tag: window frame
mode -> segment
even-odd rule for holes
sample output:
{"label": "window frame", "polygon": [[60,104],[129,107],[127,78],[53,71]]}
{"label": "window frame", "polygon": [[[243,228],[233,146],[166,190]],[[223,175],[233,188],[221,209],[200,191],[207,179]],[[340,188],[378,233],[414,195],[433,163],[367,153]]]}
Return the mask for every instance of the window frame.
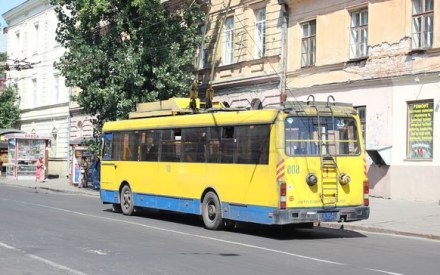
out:
{"label": "window frame", "polygon": [[317,25],[316,18],[303,23],[300,25],[302,34],[301,37],[301,67],[307,67],[314,66],[316,62],[316,41]]}
{"label": "window frame", "polygon": [[257,58],[261,58],[265,56],[266,46],[265,47],[266,39],[266,16],[267,14],[266,7],[262,7],[264,8],[257,9],[255,12],[255,54]]}
{"label": "window frame", "polygon": [[[434,34],[434,0],[412,0],[412,15],[411,22],[412,44],[412,49],[417,50],[423,50],[432,48],[433,44]],[[427,1],[431,1],[431,10],[426,10],[426,5]],[[415,4],[416,2],[420,3],[420,12],[417,13]],[[430,28],[427,32],[426,27],[426,23],[430,24]],[[415,24],[416,21],[419,21],[418,29]],[[430,41],[425,41],[428,39]]]}
{"label": "window frame", "polygon": [[[358,10],[351,13],[350,32],[350,59],[362,58],[368,56],[368,8],[365,8]],[[360,16],[358,22],[354,20],[356,16]],[[365,41],[361,41],[363,40],[363,32],[365,32]],[[366,21],[363,20],[366,15]]]}
{"label": "window frame", "polygon": [[225,21],[224,40],[224,60],[223,65],[228,65],[233,63],[234,53],[234,24],[235,24],[234,20],[234,16],[232,15],[233,16],[228,16]]}

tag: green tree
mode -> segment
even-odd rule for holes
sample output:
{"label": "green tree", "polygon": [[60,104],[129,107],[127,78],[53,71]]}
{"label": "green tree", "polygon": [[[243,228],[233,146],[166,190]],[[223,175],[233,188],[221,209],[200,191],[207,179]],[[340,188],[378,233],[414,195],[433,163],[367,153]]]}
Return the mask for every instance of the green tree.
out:
{"label": "green tree", "polygon": [[5,90],[0,91],[0,129],[5,128],[11,128],[15,126],[16,122],[19,117],[20,113],[20,109],[16,104],[17,96],[18,94],[16,86],[7,86]]}
{"label": "green tree", "polygon": [[[14,86],[9,86],[4,89],[0,89],[0,129],[5,128],[10,128],[14,127],[18,118],[19,118],[20,112],[19,108],[16,104],[17,97],[18,93],[17,88],[14,84]],[[7,58],[6,53],[0,53],[0,76],[5,76],[5,66]]]}
{"label": "green tree", "polygon": [[75,99],[83,109],[83,111],[96,117],[94,124],[99,129],[105,121],[127,118],[130,111],[134,111],[136,103],[166,99],[175,96],[187,95],[191,83],[192,67],[195,50],[201,38],[198,34],[198,27],[204,16],[201,5],[194,1],[189,4],[184,4],[177,10],[173,4],[174,12],[167,8],[158,0],[51,0],[59,20],[57,32],[57,41],[67,49],[57,66],[66,79],[66,85],[80,88],[81,92]]}

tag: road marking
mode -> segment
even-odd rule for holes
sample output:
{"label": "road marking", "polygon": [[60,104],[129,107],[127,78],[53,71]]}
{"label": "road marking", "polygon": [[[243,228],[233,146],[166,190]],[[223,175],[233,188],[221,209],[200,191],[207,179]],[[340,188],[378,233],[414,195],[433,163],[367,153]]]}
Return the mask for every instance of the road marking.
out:
{"label": "road marking", "polygon": [[396,273],[382,270],[376,269],[372,269],[368,268],[368,270],[379,272],[392,275],[404,275],[400,273]]}
{"label": "road marking", "polygon": [[55,268],[62,270],[64,270],[72,274],[82,275],[86,275],[86,273],[72,269],[63,265],[61,265],[46,259],[32,254],[27,254],[27,256],[31,258],[44,263]]}
{"label": "road marking", "polygon": [[1,246],[8,249],[14,250],[18,250],[18,249],[12,246],[10,246],[4,243],[0,242],[0,246]]}
{"label": "road marking", "polygon": [[99,216],[84,213],[61,208],[48,206],[48,205],[29,203],[28,202],[6,199],[2,199],[29,205],[42,207],[45,208],[64,212],[92,218],[105,220],[122,223],[139,226],[155,230],[188,236],[215,241],[217,242],[226,243],[239,246],[251,248],[259,250],[271,252],[281,254],[313,261],[321,262],[336,265],[346,265],[346,264],[323,259],[292,253],[285,251],[268,248],[249,244],[232,241],[201,235],[195,234],[169,229],[153,226],[147,225],[140,223],[134,222]]}
{"label": "road marking", "polygon": [[79,275],[86,275],[86,273],[81,272],[63,265],[59,264],[56,263],[41,257],[31,254],[27,254],[22,250],[4,243],[0,242],[0,246],[5,248],[18,251],[33,259],[44,263],[52,267],[69,272],[69,273]]}
{"label": "road marking", "polygon": [[104,256],[108,254],[107,253],[100,250],[87,250],[87,252],[96,254]]}

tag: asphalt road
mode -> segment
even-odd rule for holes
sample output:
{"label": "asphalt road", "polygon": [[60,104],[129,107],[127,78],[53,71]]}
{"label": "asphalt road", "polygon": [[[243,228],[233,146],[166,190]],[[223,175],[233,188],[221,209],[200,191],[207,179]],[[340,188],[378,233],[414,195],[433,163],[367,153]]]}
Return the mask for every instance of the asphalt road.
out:
{"label": "asphalt road", "polygon": [[440,241],[325,228],[305,229],[291,229],[243,224],[231,231],[211,231],[204,229],[199,217],[156,211],[143,211],[132,217],[128,217],[112,212],[110,205],[102,205],[96,197],[58,193],[4,185],[0,185],[0,274],[242,274],[430,274],[438,274],[440,269]]}

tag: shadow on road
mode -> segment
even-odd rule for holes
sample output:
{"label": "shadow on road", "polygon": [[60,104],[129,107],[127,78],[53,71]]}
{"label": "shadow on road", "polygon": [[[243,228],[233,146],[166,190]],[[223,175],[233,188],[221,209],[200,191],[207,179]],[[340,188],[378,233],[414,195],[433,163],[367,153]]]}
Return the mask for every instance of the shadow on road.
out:
{"label": "shadow on road", "polygon": [[[240,234],[250,235],[279,240],[290,240],[299,239],[303,240],[312,239],[354,238],[362,238],[367,236],[355,231],[314,226],[313,229],[303,229],[288,225],[284,226],[270,225],[264,225],[239,222],[241,223],[236,223],[232,226],[227,226],[223,231]],[[182,224],[195,227],[203,228],[203,222],[199,216],[188,214],[183,214],[164,210],[148,209],[136,209],[136,216],[173,223]],[[105,212],[113,212],[111,208],[104,210]]]}

